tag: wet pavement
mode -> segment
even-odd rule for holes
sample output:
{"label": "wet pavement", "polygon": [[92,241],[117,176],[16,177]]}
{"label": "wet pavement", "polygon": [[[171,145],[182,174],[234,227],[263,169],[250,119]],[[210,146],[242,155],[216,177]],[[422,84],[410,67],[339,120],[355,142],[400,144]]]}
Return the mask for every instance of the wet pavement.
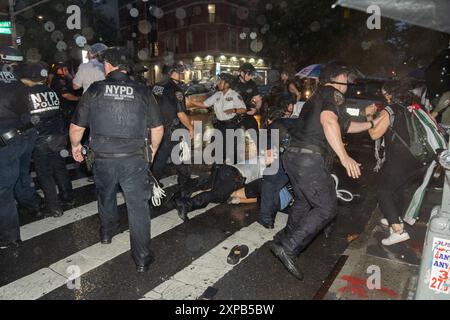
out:
{"label": "wet pavement", "polygon": [[[355,203],[339,206],[338,216],[329,232],[320,234],[306,251],[299,258],[298,264],[305,274],[305,280],[301,282],[292,277],[271,253],[268,244],[278,230],[285,226],[287,215],[279,213],[275,230],[269,231],[256,224],[258,205],[214,205],[193,214],[193,218],[187,223],[182,223],[170,202],[152,212],[152,243],[156,258],[148,273],[142,275],[137,274],[130,254],[128,230],[125,203],[119,198],[121,221],[121,233],[116,236],[110,246],[99,245],[99,222],[96,204],[95,186],[87,180],[82,168],[73,170],[72,177],[79,187],[75,189],[76,197],[76,206],[59,219],[51,218],[35,222],[31,217],[21,216],[23,244],[19,249],[0,251],[0,299],[57,299],[72,300],[95,299],[133,300],[138,299],[197,299],[209,286],[216,289],[210,299],[273,299],[278,300],[301,299],[313,299],[321,288],[341,256],[349,246],[349,240],[356,237],[363,232],[376,206],[372,169],[374,165],[369,152],[358,152],[354,157],[363,163],[364,176],[359,181],[351,181],[345,177],[343,170],[337,164],[336,172],[341,179],[340,187],[362,195]],[[251,248],[250,255],[235,266],[227,265],[226,258],[232,246],[246,244]],[[174,193],[177,187],[169,169],[164,183],[169,194]],[[204,167],[196,167],[194,173],[202,177],[207,173]],[[72,285],[78,283],[75,275],[81,275],[78,290]],[[73,273],[74,266],[79,273]]]}

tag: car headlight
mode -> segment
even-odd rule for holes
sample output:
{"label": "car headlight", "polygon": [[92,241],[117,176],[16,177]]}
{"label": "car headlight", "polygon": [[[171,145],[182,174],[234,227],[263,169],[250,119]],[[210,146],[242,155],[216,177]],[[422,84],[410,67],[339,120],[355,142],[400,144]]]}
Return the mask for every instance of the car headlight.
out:
{"label": "car headlight", "polygon": [[447,169],[445,170],[450,170],[450,150],[445,150],[439,154],[439,162],[443,168]]}

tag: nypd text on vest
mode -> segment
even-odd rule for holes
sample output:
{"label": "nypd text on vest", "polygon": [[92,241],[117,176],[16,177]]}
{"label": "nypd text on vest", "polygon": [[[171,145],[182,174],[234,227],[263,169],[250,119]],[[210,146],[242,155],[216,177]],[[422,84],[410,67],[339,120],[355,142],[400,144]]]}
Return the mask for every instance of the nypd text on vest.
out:
{"label": "nypd text on vest", "polygon": [[104,96],[107,97],[111,97],[115,99],[113,100],[130,100],[134,99],[134,88],[128,86],[112,85],[106,85],[106,88]]}

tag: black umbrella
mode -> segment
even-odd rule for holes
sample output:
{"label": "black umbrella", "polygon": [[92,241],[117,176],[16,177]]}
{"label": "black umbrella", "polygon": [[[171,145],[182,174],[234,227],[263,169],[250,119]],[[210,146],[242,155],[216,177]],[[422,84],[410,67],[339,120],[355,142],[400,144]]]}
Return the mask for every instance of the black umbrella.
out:
{"label": "black umbrella", "polygon": [[381,15],[392,19],[406,22],[410,24],[416,25],[450,34],[450,21],[449,17],[450,9],[450,0],[429,0],[425,1],[421,0],[338,0],[335,5],[338,5],[366,12],[369,6],[376,5],[381,9]]}

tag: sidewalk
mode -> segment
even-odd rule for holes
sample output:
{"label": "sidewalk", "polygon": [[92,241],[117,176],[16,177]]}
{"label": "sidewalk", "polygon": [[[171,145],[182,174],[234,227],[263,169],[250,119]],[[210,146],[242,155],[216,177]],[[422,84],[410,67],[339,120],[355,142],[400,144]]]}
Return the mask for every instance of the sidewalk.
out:
{"label": "sidewalk", "polygon": [[[377,207],[374,212],[363,234],[349,246],[335,267],[334,271],[325,282],[323,287],[328,292],[322,298],[326,300],[413,300],[416,291],[422,254],[426,234],[427,226],[433,207],[442,203],[442,191],[435,191],[434,186],[439,184],[431,182],[420,218],[414,227],[406,226],[412,240],[389,247],[381,246],[381,240],[387,236],[389,231],[380,225],[381,213]],[[381,289],[369,289],[367,283],[376,283],[374,274],[379,270]]]}

